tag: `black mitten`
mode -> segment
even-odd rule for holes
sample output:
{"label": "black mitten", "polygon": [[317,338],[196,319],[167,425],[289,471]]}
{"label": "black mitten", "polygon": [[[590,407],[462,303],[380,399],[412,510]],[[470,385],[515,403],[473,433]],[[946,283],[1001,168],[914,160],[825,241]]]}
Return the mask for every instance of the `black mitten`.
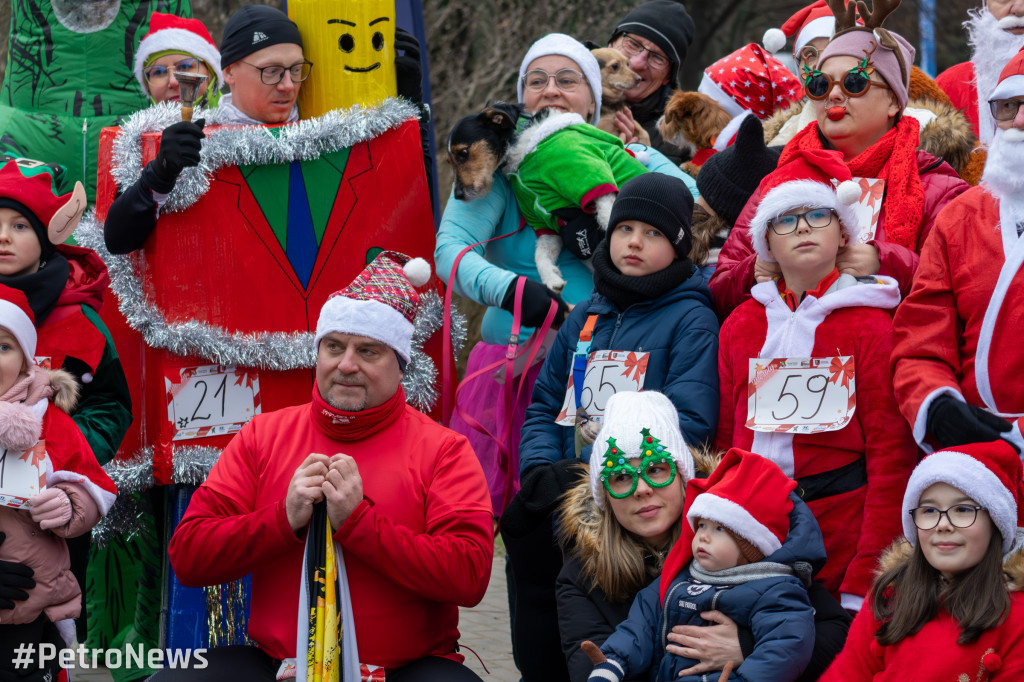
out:
{"label": "black mitten", "polygon": [[530,469],[522,476],[520,489],[501,516],[501,528],[512,537],[522,537],[526,535],[547,519],[558,505],[564,492],[577,481],[581,468],[579,460],[567,459],[548,464],[540,464]]}
{"label": "black mitten", "polygon": [[577,207],[567,207],[553,211],[555,215],[565,222],[559,233],[565,249],[581,260],[591,258],[599,242],[604,238],[605,234],[597,222],[595,214],[586,212]]}
{"label": "black mitten", "polygon": [[194,122],[182,121],[174,124],[164,129],[158,153],[153,165],[153,170],[158,179],[166,186],[173,188],[173,184],[184,168],[197,166],[200,161],[201,140],[206,137],[203,128],[205,119],[199,119]]}
{"label": "black mitten", "polygon": [[[550,307],[550,303],[553,299],[558,305],[558,310],[553,321],[553,325],[558,325],[564,320],[568,310],[567,304],[562,300],[561,296],[553,292],[542,284],[531,280],[526,280],[524,288],[521,309],[522,324],[531,327],[540,326],[544,321]],[[510,313],[514,313],[515,297],[518,279],[514,279],[506,291],[500,307]]]}
{"label": "black mitten", "polygon": [[395,37],[396,56],[395,61],[397,81],[397,94],[417,103],[421,103],[423,95],[422,82],[422,68],[420,58],[421,52],[419,43],[413,35],[404,29],[396,28]]}
{"label": "black mitten", "polygon": [[950,447],[973,443],[988,442],[1000,439],[1000,434],[1012,430],[1011,425],[1004,420],[980,408],[963,402],[950,395],[942,395],[934,400],[929,409],[926,421],[926,428],[943,447]]}
{"label": "black mitten", "polygon": [[[22,563],[6,561],[0,561],[0,609],[7,610],[15,608],[14,601],[27,601],[29,595],[26,591],[35,587],[36,583],[32,577],[34,573],[33,569]],[[6,534],[0,532],[0,545],[6,538]]]}

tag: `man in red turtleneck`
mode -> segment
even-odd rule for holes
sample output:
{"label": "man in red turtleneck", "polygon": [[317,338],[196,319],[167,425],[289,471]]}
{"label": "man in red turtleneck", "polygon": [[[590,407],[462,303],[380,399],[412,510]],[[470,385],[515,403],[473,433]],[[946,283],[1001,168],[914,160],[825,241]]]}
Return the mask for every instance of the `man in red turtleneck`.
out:
{"label": "man in red turtleneck", "polygon": [[[430,276],[426,262],[386,251],[322,308],[314,342],[317,349],[316,377],[311,403],[257,416],[234,438],[193,498],[170,543],[169,557],[181,583],[196,586],[224,583],[252,573],[252,593],[248,635],[259,647],[228,647],[207,652],[207,669],[182,671],[188,680],[215,679],[226,670],[239,680],[273,680],[281,660],[296,657],[297,615],[306,531],[314,503],[325,500],[336,546],[342,550],[354,620],[343,625],[355,631],[360,664],[386,667],[388,679],[401,671],[403,680],[478,680],[457,654],[458,606],[474,606],[483,597],[490,574],[493,551],[493,518],[484,474],[467,440],[406,405],[401,380],[408,360],[418,296],[414,288]],[[164,670],[158,680],[178,679],[172,670]]]}

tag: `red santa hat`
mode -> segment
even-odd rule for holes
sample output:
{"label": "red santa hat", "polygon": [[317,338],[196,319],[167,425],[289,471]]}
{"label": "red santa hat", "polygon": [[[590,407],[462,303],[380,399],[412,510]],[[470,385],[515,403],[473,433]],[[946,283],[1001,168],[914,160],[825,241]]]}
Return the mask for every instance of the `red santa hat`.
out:
{"label": "red santa hat", "polygon": [[777,111],[803,98],[803,89],[796,77],[780,62],[756,43],[751,43],[726,56],[705,69],[698,91],[711,97],[723,107],[733,118],[749,110],[763,121]]}
{"label": "red santa hat", "polygon": [[0,326],[8,330],[15,338],[28,362],[32,362],[36,350],[37,336],[33,315],[26,296],[22,291],[0,284]]}
{"label": "red santa hat", "polygon": [[766,31],[763,37],[762,43],[769,52],[775,53],[783,49],[788,39],[793,37],[793,54],[795,59],[801,48],[817,38],[832,38],[835,28],[835,18],[825,0],[817,0],[794,13],[782,26],[781,30],[777,28],[771,28]]}
{"label": "red santa hat", "polygon": [[989,100],[1002,99],[1008,99],[1024,95],[1024,47],[1006,64],[1001,73],[997,86],[989,96]]}
{"label": "red santa hat", "polygon": [[860,231],[855,206],[859,201],[861,194],[859,185],[853,181],[850,171],[839,152],[827,150],[798,150],[786,164],[778,168],[763,179],[758,188],[759,202],[757,210],[750,224],[749,233],[753,247],[761,259],[767,261],[775,261],[769,252],[767,238],[768,222],[788,211],[800,207],[833,209],[838,215],[842,230],[848,237],[850,242],[855,242]]}
{"label": "red santa hat", "polygon": [[134,73],[144,92],[148,92],[148,87],[145,80],[144,69],[151,56],[161,53],[178,53],[191,55],[203,61],[216,77],[216,83],[210,83],[212,88],[224,82],[221,67],[221,55],[208,30],[201,21],[158,12],[153,12],[150,18],[148,32],[141,41],[135,55],[134,66]]}
{"label": "red santa hat", "polygon": [[913,470],[903,498],[902,514],[904,535],[912,546],[917,543],[917,530],[909,511],[919,506],[921,496],[927,488],[936,483],[945,483],[959,490],[984,507],[1001,535],[1003,552],[1007,553],[1013,548],[1018,530],[1023,525],[1019,505],[1022,495],[1022,477],[1024,473],[1020,456],[1004,439],[991,442],[971,444],[938,451],[928,456]]}
{"label": "red santa hat", "polygon": [[420,297],[415,288],[426,284],[431,274],[431,267],[423,258],[411,258],[404,254],[392,251],[383,251],[344,289],[332,294],[320,311],[313,348],[318,349],[321,339],[329,333],[336,332],[372,338],[393,348],[406,363],[410,362],[412,336]]}

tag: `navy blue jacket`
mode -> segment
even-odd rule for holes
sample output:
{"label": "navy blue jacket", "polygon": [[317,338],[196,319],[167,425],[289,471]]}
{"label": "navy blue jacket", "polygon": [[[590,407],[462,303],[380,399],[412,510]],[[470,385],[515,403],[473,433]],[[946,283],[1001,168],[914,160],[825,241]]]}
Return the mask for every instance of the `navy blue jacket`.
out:
{"label": "navy blue jacket", "polygon": [[[590,314],[599,315],[593,335],[591,351],[606,350],[641,351],[649,353],[644,389],[665,393],[679,410],[679,424],[687,444],[697,445],[715,433],[718,414],[718,321],[713,309],[710,291],[697,268],[688,279],[659,298],[632,305],[620,312],[606,297],[594,292],[589,300],[576,306],[559,331],[535,383],[531,403],[527,410],[519,449],[521,474],[537,465],[575,457],[574,428],[556,424],[555,419],[564,401],[574,355],[580,332]],[[589,461],[589,446],[581,454],[582,461]]]}
{"label": "navy blue jacket", "polygon": [[[815,640],[814,614],[801,579],[792,576],[763,578],[731,587],[714,586],[694,581],[688,567],[677,575],[667,591],[663,609],[657,580],[638,594],[627,618],[601,648],[607,657],[620,663],[626,671],[626,678],[634,678],[649,669],[651,680],[680,680],[694,682],[718,679],[720,672],[678,678],[679,671],[698,664],[695,660],[666,653],[667,634],[674,625],[712,625],[700,617],[700,612],[718,609],[739,625],[751,629],[755,641],[753,651],[731,675],[729,680],[787,682],[798,678],[810,660]],[[825,550],[820,530],[811,512],[803,502],[791,496],[794,502],[790,531],[782,547],[764,560],[788,565],[798,561],[809,562],[816,570],[825,560]]]}

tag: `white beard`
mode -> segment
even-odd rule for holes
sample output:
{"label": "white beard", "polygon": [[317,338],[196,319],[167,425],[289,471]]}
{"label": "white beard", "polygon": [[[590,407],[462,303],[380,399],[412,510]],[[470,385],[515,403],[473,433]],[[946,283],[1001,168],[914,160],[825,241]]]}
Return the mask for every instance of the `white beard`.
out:
{"label": "white beard", "polygon": [[988,96],[994,89],[998,82],[1001,71],[1012,57],[1024,46],[1024,35],[1018,36],[1008,32],[999,26],[999,21],[986,9],[969,10],[970,19],[963,23],[968,32],[978,96],[979,128],[979,137],[982,143],[988,145],[992,140],[995,122],[991,115],[988,103]]}
{"label": "white beard", "polygon": [[1000,201],[1000,215],[1002,223],[1010,223],[1014,226],[1024,222],[1024,174],[1021,170],[1024,166],[1024,131],[1012,128],[1007,130],[997,129],[990,145],[982,178],[982,186]]}

